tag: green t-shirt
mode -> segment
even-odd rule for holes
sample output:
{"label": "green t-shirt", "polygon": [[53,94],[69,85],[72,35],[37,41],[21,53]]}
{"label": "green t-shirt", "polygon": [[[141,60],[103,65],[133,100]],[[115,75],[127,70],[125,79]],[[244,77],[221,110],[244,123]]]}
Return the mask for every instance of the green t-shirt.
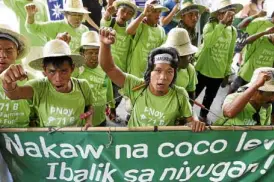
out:
{"label": "green t-shirt", "polygon": [[186,69],[179,69],[177,72],[177,78],[175,83],[177,86],[184,87],[188,92],[192,92],[196,90],[196,85],[198,82],[198,81],[194,66],[190,64],[189,65]]}
{"label": "green t-shirt", "polygon": [[181,87],[170,88],[168,93],[163,96],[156,96],[152,94],[148,88],[142,88],[136,91],[132,91],[133,88],[143,83],[143,80],[127,73],[124,85],[122,89],[123,93],[130,99],[133,106],[131,116],[127,127],[153,126],[159,126],[174,125],[174,123],[177,118],[186,117],[186,118],[192,116],[191,106],[188,100],[188,95],[185,89]]}
{"label": "green t-shirt", "polygon": [[[27,127],[29,126],[31,112],[30,101],[26,100],[10,100],[5,94],[1,83],[0,82],[0,127],[14,127],[18,128]],[[20,86],[23,85],[25,81],[19,81],[16,83]]]}
{"label": "green t-shirt", "polygon": [[147,24],[141,23],[138,28],[134,37],[131,48],[128,58],[128,68],[127,72],[136,76],[140,78],[142,78],[147,67],[147,59],[150,52],[152,50],[155,48],[160,47],[165,41],[166,37],[165,32],[162,26],[158,25],[155,27],[148,26]]}
{"label": "green t-shirt", "polygon": [[208,77],[213,78],[223,78],[226,76],[230,75],[231,70],[231,66],[233,58],[234,49],[236,42],[237,33],[235,28],[231,26],[226,27],[226,26],[222,24],[218,24],[214,22],[215,23],[206,23],[203,33],[204,32],[203,36],[204,40],[203,44],[200,46],[198,51],[195,56],[197,58],[197,62],[195,66],[196,71],[198,71],[202,74]]}
{"label": "green t-shirt", "polygon": [[264,31],[268,28],[273,27],[274,25],[269,19],[263,18],[258,18],[254,20],[246,27],[246,32],[250,35],[255,35],[253,34],[259,33]]}
{"label": "green t-shirt", "polygon": [[[252,118],[256,111],[250,103],[248,103],[245,107],[238,115],[233,118],[224,118],[228,120],[221,119],[217,120],[214,124],[215,125],[254,125],[257,123]],[[272,107],[270,103],[270,106],[267,108],[263,108],[262,106],[259,112],[260,117],[260,121],[261,125],[270,125],[271,121],[271,115]],[[227,96],[224,101],[223,107],[223,109],[225,105],[228,104],[232,103],[238,96],[242,94],[243,93],[234,93]],[[225,124],[222,123],[226,122],[225,123]]]}
{"label": "green t-shirt", "polygon": [[26,83],[26,85],[30,85],[33,88],[34,94],[32,99],[33,105],[37,114],[39,117],[39,125],[42,127],[47,127],[52,126],[56,127],[71,126],[83,126],[85,122],[80,120],[80,114],[84,113],[85,106],[92,105],[94,99],[92,97],[91,91],[89,86],[86,80],[71,78],[72,83],[73,87],[72,91],[69,93],[63,93],[57,92],[47,78],[38,79],[32,80]]}
{"label": "green t-shirt", "polygon": [[111,107],[115,107],[113,97],[113,93],[111,80],[108,78],[102,68],[98,66],[97,68],[93,69],[90,68],[86,66],[84,66],[80,68],[80,74],[78,78],[84,79],[88,81],[94,101],[93,105],[95,110],[92,121],[94,126],[97,126],[103,122],[106,118],[105,113],[106,105],[109,101],[111,105]]}
{"label": "green t-shirt", "polygon": [[[122,27],[117,24],[115,20],[115,23],[113,27],[113,28],[116,32],[116,40],[114,44],[112,45],[111,46],[111,50],[112,56],[116,65],[124,72],[128,71],[127,70],[127,62],[128,54],[130,49],[131,43],[131,36],[126,33],[126,27]],[[101,21],[101,26],[108,27],[111,25],[111,20],[109,21],[104,20],[104,18],[102,18]]]}
{"label": "green t-shirt", "polygon": [[30,41],[31,46],[44,46],[47,41],[46,37],[44,35],[40,35],[32,34],[28,32],[25,26],[26,18],[26,14],[25,5],[30,3],[34,3],[38,9],[38,11],[35,15],[35,20],[38,22],[44,22],[48,21],[47,10],[45,4],[42,3],[38,1],[35,1],[31,2],[27,0],[4,0],[4,4],[14,12],[16,16],[19,23],[19,27],[20,33],[26,36]]}
{"label": "green t-shirt", "polygon": [[239,71],[238,75],[242,78],[247,82],[250,82],[252,76],[255,69],[262,67],[273,67],[274,61],[274,45],[269,39],[267,36],[263,36],[251,44],[248,45],[246,51],[244,62],[241,67]]}
{"label": "green t-shirt", "polygon": [[26,23],[26,27],[28,31],[36,35],[41,35],[45,36],[50,39],[55,39],[58,33],[68,32],[71,36],[70,47],[72,52],[74,53],[78,53],[80,52],[76,50],[80,47],[81,39],[81,37],[83,33],[89,31],[89,30],[85,25],[81,24],[78,28],[74,28],[69,25],[66,20],[62,20],[58,21],[38,22],[33,22],[35,23],[31,24]]}

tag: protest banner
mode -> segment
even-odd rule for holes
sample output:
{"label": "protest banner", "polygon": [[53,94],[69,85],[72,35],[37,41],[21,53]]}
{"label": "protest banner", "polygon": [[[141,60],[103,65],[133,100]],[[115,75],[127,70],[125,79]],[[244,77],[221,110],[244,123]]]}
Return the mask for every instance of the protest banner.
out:
{"label": "protest banner", "polygon": [[233,181],[249,182],[256,181],[270,182],[274,180],[273,166],[274,152],[273,141],[274,135],[271,127],[265,127],[251,131],[247,130],[236,130],[230,127],[224,127],[222,131],[215,130],[207,131],[200,133],[194,133],[185,127],[163,127],[155,128],[151,127],[148,129],[139,128],[138,130],[125,128],[93,128],[88,131],[82,131],[78,128],[65,128],[60,130],[34,129],[0,129],[0,149],[3,156],[8,165],[13,177],[14,181],[84,181],[119,182],[126,181],[131,182],[190,181],[211,181],[215,182],[220,181],[224,182]]}

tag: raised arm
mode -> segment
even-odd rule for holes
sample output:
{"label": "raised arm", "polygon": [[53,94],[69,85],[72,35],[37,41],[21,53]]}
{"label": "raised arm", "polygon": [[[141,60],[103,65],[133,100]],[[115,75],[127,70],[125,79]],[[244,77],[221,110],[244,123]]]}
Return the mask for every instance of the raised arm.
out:
{"label": "raised arm", "polygon": [[180,5],[178,2],[173,8],[166,16],[162,16],[160,20],[162,26],[168,25],[172,20],[175,14],[178,12]]}
{"label": "raised arm", "polygon": [[108,28],[104,27],[100,29],[99,34],[101,44],[99,52],[99,62],[102,68],[106,73],[111,80],[118,86],[122,88],[124,85],[126,76],[125,75],[115,64],[112,57],[111,52],[111,43],[112,45],[115,41],[116,32],[110,28]]}
{"label": "raised arm", "polygon": [[258,13],[254,15],[248,17],[243,20],[239,23],[237,27],[240,29],[244,30],[253,20],[257,18],[266,16],[267,13],[265,13],[267,12],[263,10]]}
{"label": "raised arm", "polygon": [[144,12],[140,14],[137,18],[130,23],[126,30],[127,34],[131,35],[135,35],[137,30],[137,29],[142,21],[143,21],[144,17],[149,15],[149,13],[150,15],[153,9],[153,6],[149,4],[146,4],[145,7]]}
{"label": "raised arm", "polygon": [[235,100],[230,103],[226,104],[223,108],[223,115],[229,118],[233,118],[234,117],[244,109],[246,105],[250,100],[251,98],[255,93],[258,89],[260,87],[264,85],[265,81],[270,79],[270,77],[267,72],[261,72],[255,84],[251,86],[240,95]]}
{"label": "raised arm", "polygon": [[274,27],[272,27],[263,32],[258,33],[254,35],[250,36],[246,39],[245,44],[250,44],[252,43],[261,37],[265,35],[273,34],[274,32]]}
{"label": "raised arm", "polygon": [[33,97],[34,93],[32,87],[28,86],[18,86],[16,82],[16,81],[23,80],[27,78],[27,75],[25,71],[21,65],[11,65],[10,67],[3,72],[1,73],[0,77],[2,81],[2,86],[7,97],[8,97],[12,100],[26,99],[30,99]]}

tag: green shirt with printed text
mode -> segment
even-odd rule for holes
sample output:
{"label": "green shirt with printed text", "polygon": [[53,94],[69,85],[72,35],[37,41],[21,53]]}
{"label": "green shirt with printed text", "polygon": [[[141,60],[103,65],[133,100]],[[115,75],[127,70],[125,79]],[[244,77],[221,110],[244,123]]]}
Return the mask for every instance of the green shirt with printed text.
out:
{"label": "green shirt with printed text", "polygon": [[188,100],[188,95],[185,89],[181,87],[170,88],[167,94],[163,96],[156,96],[152,94],[148,88],[142,88],[136,91],[131,90],[135,87],[142,84],[144,81],[141,79],[127,73],[123,89],[122,90],[125,96],[129,97],[133,106],[131,115],[130,119],[128,123],[128,127],[153,126],[161,126],[174,125],[175,120],[182,117],[186,118],[192,116],[191,106]]}
{"label": "green shirt with printed text", "polygon": [[128,58],[128,68],[127,73],[132,74],[140,78],[143,78],[145,70],[146,70],[147,66],[147,62],[148,56],[151,50],[155,48],[160,47],[165,41],[166,37],[165,32],[162,26],[158,25],[155,27],[148,26],[147,24],[141,23],[138,28],[134,37],[130,51]]}
{"label": "green shirt with printed text", "polygon": [[32,80],[26,83],[26,85],[30,85],[33,88],[34,94],[32,99],[33,105],[37,114],[39,117],[39,125],[42,127],[47,127],[52,126],[56,127],[73,126],[84,126],[84,121],[81,121],[80,114],[84,113],[85,106],[90,106],[95,101],[92,97],[91,91],[89,86],[86,80],[81,79],[71,78],[72,83],[73,87],[71,92],[67,93],[63,93],[57,92],[50,82],[47,78],[38,79]]}
{"label": "green shirt with printed text", "polygon": [[223,78],[231,74],[231,66],[233,57],[234,49],[236,42],[237,33],[235,28],[231,26],[227,26],[214,22],[212,23],[207,23],[204,28],[204,32],[203,36],[204,40],[203,44],[200,46],[198,51],[195,56],[197,58],[197,62],[195,66],[195,70],[206,76],[212,78]]}
{"label": "green shirt with printed text", "polygon": [[[128,71],[127,70],[127,64],[128,54],[130,49],[131,43],[131,36],[126,33],[126,27],[122,27],[117,24],[115,20],[115,22],[113,28],[116,32],[116,39],[115,43],[111,45],[111,51],[113,59],[116,65],[124,72]],[[102,18],[101,21],[101,26],[108,27],[111,25],[111,21],[113,21],[114,20],[107,21]]]}

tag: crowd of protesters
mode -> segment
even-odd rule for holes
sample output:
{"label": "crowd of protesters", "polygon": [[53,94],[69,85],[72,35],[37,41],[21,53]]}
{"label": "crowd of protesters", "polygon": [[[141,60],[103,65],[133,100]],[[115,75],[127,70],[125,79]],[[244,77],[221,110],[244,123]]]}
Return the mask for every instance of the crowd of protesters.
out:
{"label": "crowd of protesters", "polygon": [[[5,24],[0,24],[0,71],[1,75],[0,102],[0,127],[61,127],[76,126],[87,128],[93,126],[106,126],[106,121],[111,120],[115,121],[117,117],[116,110],[122,98],[129,104],[127,127],[152,126],[189,125],[193,131],[203,131],[206,125],[213,123],[217,125],[270,125],[272,121],[272,102],[274,98],[273,70],[274,56],[274,29],[273,18],[268,19],[263,9],[263,2],[252,2],[244,7],[242,4],[232,3],[228,0],[221,0],[214,10],[190,0],[168,0],[162,5],[158,0],[148,0],[143,8],[138,7],[133,0],[99,1],[98,8],[106,7],[100,19],[100,26],[98,19],[92,20],[93,16],[89,16],[93,10],[86,1],[78,0],[67,0],[61,11],[66,19],[58,21],[50,21],[46,18],[44,5],[35,1],[26,2],[16,1],[4,1],[7,7],[14,11],[20,22],[20,34]],[[229,92],[222,105],[222,114],[217,121],[208,121],[208,113],[219,88],[229,86]],[[234,81],[229,85],[229,80],[233,58],[238,44],[242,44],[240,68]],[[202,34],[197,25],[203,24],[199,19],[205,13],[209,14],[209,18],[202,29]],[[241,11],[243,17],[237,28],[233,26],[234,16]],[[240,43],[237,29],[241,29],[247,36]],[[202,102],[198,104],[195,100],[205,88],[205,95]],[[200,105],[201,110],[197,117],[193,112],[192,105]]]}

